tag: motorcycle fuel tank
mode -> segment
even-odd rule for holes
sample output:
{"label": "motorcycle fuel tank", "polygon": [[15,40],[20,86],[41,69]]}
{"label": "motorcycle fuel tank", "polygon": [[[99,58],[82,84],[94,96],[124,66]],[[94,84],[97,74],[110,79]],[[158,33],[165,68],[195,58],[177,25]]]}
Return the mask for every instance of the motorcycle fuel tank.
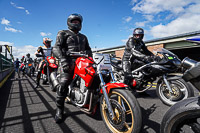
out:
{"label": "motorcycle fuel tank", "polygon": [[79,75],[85,82],[85,86],[88,87],[90,86],[92,82],[95,75],[95,71],[92,65],[93,65],[93,62],[87,58],[82,57],[78,57],[75,63],[74,77],[76,74]]}

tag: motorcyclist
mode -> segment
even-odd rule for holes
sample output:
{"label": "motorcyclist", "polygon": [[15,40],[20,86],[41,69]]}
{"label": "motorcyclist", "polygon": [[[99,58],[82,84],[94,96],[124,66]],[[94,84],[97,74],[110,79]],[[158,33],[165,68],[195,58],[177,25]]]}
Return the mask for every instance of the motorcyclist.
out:
{"label": "motorcyclist", "polygon": [[28,53],[27,55],[26,53],[26,58],[24,60],[25,65],[26,65],[33,62],[32,58],[30,57],[30,53]]}
{"label": "motorcyclist", "polygon": [[61,123],[63,120],[64,106],[64,102],[67,95],[68,87],[68,86],[71,82],[73,77],[73,73],[75,65],[75,61],[76,59],[74,56],[73,58],[68,55],[71,52],[85,52],[90,56],[92,56],[92,52],[90,47],[88,41],[87,37],[79,32],[80,31],[82,27],[82,23],[83,19],[81,15],[79,14],[72,14],[68,17],[67,21],[68,29],[70,30],[62,30],[58,32],[56,40],[55,47],[53,48],[53,52],[56,58],[60,60],[62,71],[60,77],[60,83],[59,87],[55,90],[57,90],[56,103],[57,107],[56,111],[55,120],[56,123]]}
{"label": "motorcyclist", "polygon": [[23,66],[25,62],[24,63],[25,59],[25,56],[22,56],[21,60],[20,64],[21,63],[19,74],[21,70],[24,74],[24,72],[25,70]]}
{"label": "motorcyclist", "polygon": [[17,57],[16,60],[14,63],[15,71],[17,72],[18,76],[18,78],[20,78],[19,69],[20,62]]}
{"label": "motorcyclist", "polygon": [[132,76],[131,75],[131,69],[135,69],[140,65],[143,63],[147,63],[152,61],[154,57],[154,54],[148,50],[143,41],[144,34],[144,30],[141,28],[135,28],[133,32],[133,37],[130,37],[127,42],[126,45],[122,61],[123,62],[124,78],[124,83],[127,84],[128,84]]}
{"label": "motorcyclist", "polygon": [[[24,60],[24,64],[26,67],[27,68],[29,66],[27,65],[33,63],[33,59],[30,57],[30,53],[28,53],[27,55],[26,53],[26,58]],[[26,70],[27,72],[27,69]]]}
{"label": "motorcyclist", "polygon": [[38,87],[40,83],[40,79],[42,70],[45,63],[45,57],[50,56],[51,56],[52,52],[51,42],[53,41],[52,39],[45,37],[44,39],[43,37],[43,42],[44,46],[42,46],[38,47],[38,48],[35,54],[37,58],[38,57],[42,57],[42,59],[39,64],[37,71],[38,69],[38,72],[36,78],[36,84],[35,88],[36,88]]}
{"label": "motorcyclist", "polygon": [[23,63],[25,59],[24,55],[23,57],[22,55],[21,62]]}

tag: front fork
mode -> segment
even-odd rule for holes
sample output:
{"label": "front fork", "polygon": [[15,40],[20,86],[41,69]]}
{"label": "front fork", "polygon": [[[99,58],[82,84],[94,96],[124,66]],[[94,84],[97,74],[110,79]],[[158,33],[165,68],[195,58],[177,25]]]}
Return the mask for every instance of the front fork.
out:
{"label": "front fork", "polygon": [[114,113],[112,109],[111,104],[109,100],[109,99],[106,89],[105,82],[104,81],[101,73],[99,73],[100,81],[101,81],[101,85],[102,89],[106,104],[107,104],[108,111],[110,116],[111,116],[112,120],[114,120]]}
{"label": "front fork", "polygon": [[173,93],[172,89],[169,84],[166,78],[166,75],[163,75],[163,78],[164,82],[166,85],[171,95],[172,92]]}

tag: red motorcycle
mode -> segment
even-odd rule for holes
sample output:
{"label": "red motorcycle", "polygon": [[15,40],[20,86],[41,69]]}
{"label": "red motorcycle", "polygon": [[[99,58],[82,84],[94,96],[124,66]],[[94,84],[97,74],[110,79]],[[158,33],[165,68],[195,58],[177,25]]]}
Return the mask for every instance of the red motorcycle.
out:
{"label": "red motorcycle", "polygon": [[73,79],[71,83],[68,88],[68,98],[72,104],[79,107],[81,111],[87,112],[85,113],[95,115],[98,103],[100,102],[100,110],[102,118],[106,126],[110,132],[139,133],[141,128],[142,122],[142,117],[141,113],[140,106],[134,95],[127,89],[128,87],[126,84],[117,82],[114,78],[112,71],[110,60],[110,56],[107,54],[93,53],[93,60],[91,57],[87,57],[87,55],[75,52],[70,54],[70,56],[76,56],[77,58],[75,62],[75,66]]}
{"label": "red motorcycle", "polygon": [[56,91],[54,85],[53,87],[53,82],[52,82],[53,80],[49,77],[52,77],[50,76],[55,74],[52,72],[56,72],[56,71],[58,67],[58,65],[56,63],[56,59],[54,57],[48,56],[46,57],[45,58],[45,63],[42,70],[43,79],[43,83],[46,83],[48,81],[52,91]]}
{"label": "red motorcycle", "polygon": [[21,72],[22,70],[22,74],[24,77],[25,73],[25,67],[24,63],[21,63],[20,70]]}

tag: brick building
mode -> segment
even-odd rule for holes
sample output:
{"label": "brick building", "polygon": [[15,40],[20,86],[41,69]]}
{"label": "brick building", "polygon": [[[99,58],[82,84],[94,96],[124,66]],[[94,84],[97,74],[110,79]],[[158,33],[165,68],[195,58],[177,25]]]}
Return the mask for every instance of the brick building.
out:
{"label": "brick building", "polygon": [[[182,59],[185,57],[189,57],[196,60],[200,61],[200,44],[192,42],[190,42],[186,41],[186,38],[194,36],[200,35],[200,31],[195,31],[197,32],[193,32],[182,34],[166,37],[152,40],[146,41],[145,42],[146,45],[149,50],[152,51],[158,48],[164,48],[169,50],[174,53],[181,59]],[[93,52],[104,53],[114,54],[118,57],[122,57],[124,52],[125,46],[126,45],[122,45],[122,46],[113,47],[109,48],[101,49]]]}

